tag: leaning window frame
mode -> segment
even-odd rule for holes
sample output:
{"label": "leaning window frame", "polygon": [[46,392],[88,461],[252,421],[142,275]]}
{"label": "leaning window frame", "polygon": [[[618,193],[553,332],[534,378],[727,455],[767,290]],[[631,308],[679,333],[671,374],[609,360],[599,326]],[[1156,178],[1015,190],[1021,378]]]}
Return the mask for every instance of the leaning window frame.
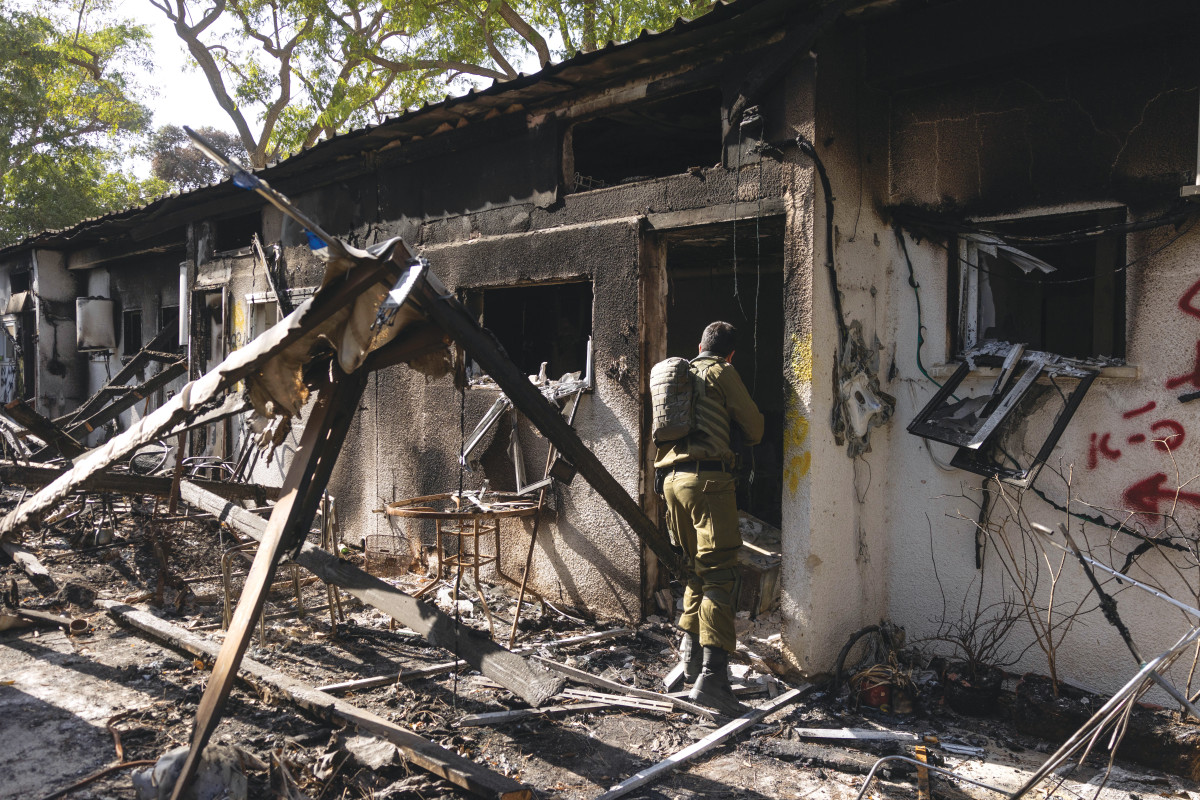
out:
{"label": "leaning window frame", "polygon": [[[990,343],[965,355],[959,367],[907,426],[908,433],[958,447],[950,466],[1024,488],[1032,484],[1048,459],[1099,372],[1053,354],[1037,351],[1025,351],[1023,346],[1003,343]],[[1052,379],[1059,376],[1078,379],[1077,385],[1065,398],[1063,406],[1032,462],[1026,466],[1009,467],[986,457],[987,446],[1005,437],[1013,423],[1012,414],[1039,377]],[[979,368],[999,366],[1000,370],[989,394],[967,399],[984,400],[983,409],[988,411],[971,430],[954,430],[939,419],[936,413],[941,409],[951,409],[946,404],[969,374]]]}

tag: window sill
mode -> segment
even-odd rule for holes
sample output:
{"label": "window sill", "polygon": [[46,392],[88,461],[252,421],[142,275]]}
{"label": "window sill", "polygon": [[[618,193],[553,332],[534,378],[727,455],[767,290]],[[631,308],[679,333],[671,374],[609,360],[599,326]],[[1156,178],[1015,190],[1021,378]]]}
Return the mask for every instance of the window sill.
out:
{"label": "window sill", "polygon": [[[1140,370],[1136,365],[1105,366],[1099,369],[1099,380],[1118,381],[1134,381],[1140,378]],[[961,363],[956,361],[928,366],[927,371],[932,378],[943,379],[951,377],[959,367]],[[988,378],[997,378],[1002,370],[998,367],[980,367],[970,373],[971,377]]]}

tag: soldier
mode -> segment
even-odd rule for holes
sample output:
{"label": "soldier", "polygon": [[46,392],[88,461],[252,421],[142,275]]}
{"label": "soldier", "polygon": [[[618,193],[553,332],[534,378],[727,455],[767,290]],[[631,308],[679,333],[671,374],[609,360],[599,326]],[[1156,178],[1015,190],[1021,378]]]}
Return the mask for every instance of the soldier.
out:
{"label": "soldier", "polygon": [[688,699],[734,717],[747,711],[732,692],[728,674],[728,654],[736,649],[733,598],[740,538],[733,471],[734,454],[731,443],[731,421],[740,428],[748,445],[758,444],[763,435],[764,419],[731,362],[735,351],[735,327],[719,320],[705,327],[699,346],[699,355],[689,367],[705,390],[694,394],[695,425],[688,437],[659,445],[654,467],[667,473],[663,484],[668,526],[674,541],[689,561],[692,573],[685,589],[683,612],[677,625],[684,631],[680,653],[686,665],[686,681],[694,684]]}

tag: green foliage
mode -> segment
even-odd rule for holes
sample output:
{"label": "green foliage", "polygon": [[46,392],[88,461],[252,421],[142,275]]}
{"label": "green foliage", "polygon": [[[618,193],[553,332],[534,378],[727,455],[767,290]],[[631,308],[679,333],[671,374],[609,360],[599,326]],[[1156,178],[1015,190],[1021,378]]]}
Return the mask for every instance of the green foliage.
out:
{"label": "green foliage", "polygon": [[[696,16],[708,7],[698,0],[215,0],[150,0],[170,18],[211,83],[215,81],[233,109],[230,113],[254,166],[262,166],[277,154],[312,145],[320,138],[368,124],[483,83],[514,78],[520,72],[532,72],[549,62],[636,37],[644,29],[664,29],[681,16]],[[261,135],[252,134],[245,117],[255,111],[262,126]]]}
{"label": "green foliage", "polygon": [[[158,179],[178,190],[189,190],[213,183],[225,177],[223,169],[193,146],[180,126],[167,125],[161,127],[154,133],[149,146],[152,174]],[[203,127],[197,130],[218,152],[243,164],[246,160],[246,153],[239,139],[235,136],[215,128]]]}
{"label": "green foliage", "polygon": [[113,23],[89,31],[81,14],[73,31],[48,16],[0,9],[0,127],[0,245],[12,243],[31,233],[61,227],[141,201],[164,186],[157,182],[140,182],[121,173],[122,153],[149,124],[150,111],[134,100],[125,72],[147,53],[145,29],[126,23]]}

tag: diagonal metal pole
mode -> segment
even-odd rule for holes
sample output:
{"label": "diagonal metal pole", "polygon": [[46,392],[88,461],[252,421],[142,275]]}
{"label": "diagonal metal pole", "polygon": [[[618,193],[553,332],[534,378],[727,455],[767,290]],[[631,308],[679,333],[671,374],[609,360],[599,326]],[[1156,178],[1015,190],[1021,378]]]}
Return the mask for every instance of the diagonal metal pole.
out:
{"label": "diagonal metal pole", "polygon": [[366,371],[360,370],[345,376],[334,363],[329,383],[322,387],[305,427],[297,450],[248,575],[229,630],[199,706],[190,751],[171,795],[171,800],[181,800],[198,767],[205,747],[218,723],[242,658],[251,638],[278,564],[284,554],[303,542],[314,517],[317,503],[328,481],[342,442],[355,415],[366,380]]}

